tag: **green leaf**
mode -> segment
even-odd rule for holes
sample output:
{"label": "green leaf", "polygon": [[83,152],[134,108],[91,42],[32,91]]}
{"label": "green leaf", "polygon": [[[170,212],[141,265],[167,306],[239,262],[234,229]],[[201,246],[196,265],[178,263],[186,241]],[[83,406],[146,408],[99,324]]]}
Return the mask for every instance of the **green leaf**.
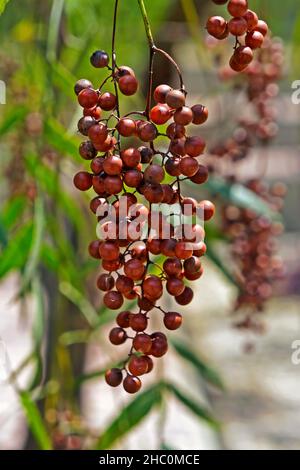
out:
{"label": "green leaf", "polygon": [[44,130],[47,141],[55,148],[64,155],[68,155],[74,157],[79,162],[78,146],[79,148],[79,140],[72,136],[67,133],[66,130],[59,122],[52,118],[50,118],[45,122],[45,126]]}
{"label": "green leaf", "polygon": [[86,343],[88,342],[91,336],[92,332],[91,330],[86,329],[82,329],[80,330],[73,330],[64,332],[59,338],[59,341],[61,345],[66,346],[70,346],[75,344]]}
{"label": "green leaf", "polygon": [[97,312],[92,305],[80,291],[73,287],[70,283],[66,282],[61,282],[59,285],[59,289],[62,294],[70,301],[77,306],[78,310],[82,313],[91,327],[95,327],[99,322],[99,317]]}
{"label": "green leaf", "polygon": [[112,423],[107,428],[98,441],[96,447],[97,450],[108,450],[116,441],[120,439],[129,432],[141,421],[148,415],[151,410],[161,402],[161,398],[162,384],[158,383],[140,394],[124,408],[121,411],[118,417],[114,419]]}
{"label": "green leaf", "polygon": [[38,445],[41,450],[52,450],[52,445],[51,440],[45,427],[41,416],[38,408],[35,402],[31,398],[30,394],[25,391],[20,392],[20,397],[21,403],[26,415],[28,425]]}
{"label": "green leaf", "polygon": [[166,388],[183,404],[194,414],[199,418],[204,421],[208,423],[212,427],[217,429],[219,426],[218,422],[214,419],[210,412],[186,395],[173,384],[169,383],[166,384]]}
{"label": "green leaf", "polygon": [[3,224],[7,230],[11,228],[15,222],[17,222],[23,213],[27,205],[27,201],[25,197],[23,196],[17,196],[7,201],[2,210],[1,219]]}
{"label": "green leaf", "polygon": [[33,231],[33,225],[31,221],[20,228],[15,234],[3,252],[1,256],[0,269],[0,278],[7,274],[10,270],[23,268],[25,264],[28,257],[31,246],[31,243]]}
{"label": "green leaf", "polygon": [[224,199],[239,207],[250,209],[254,211],[259,215],[263,215],[272,219],[273,220],[280,220],[281,216],[270,208],[269,204],[261,198],[258,195],[241,184],[236,184],[238,183],[231,184],[224,180],[220,178],[210,178],[206,184],[206,188],[212,192],[221,195],[223,199]]}
{"label": "green leaf", "polygon": [[172,344],[178,354],[187,361],[193,365],[198,372],[202,379],[220,389],[224,391],[224,386],[221,379],[216,371],[206,364],[204,360],[200,359],[199,356],[194,353],[188,346],[188,345],[178,340],[173,339]]}
{"label": "green leaf", "polygon": [[7,3],[8,5],[9,0],[0,0],[0,16],[4,11],[5,10]]}
{"label": "green leaf", "polygon": [[27,260],[22,278],[22,282],[20,290],[20,296],[24,293],[28,287],[36,271],[39,262],[44,233],[45,223],[44,205],[42,199],[39,195],[35,200],[34,221],[34,227],[30,252]]}
{"label": "green leaf", "polygon": [[207,247],[207,251],[206,255],[219,269],[223,274],[230,282],[231,283],[237,286],[237,282],[233,275],[228,269],[227,265],[225,264],[217,253],[212,244],[206,242]]}
{"label": "green leaf", "polygon": [[80,218],[78,215],[80,212],[74,201],[67,193],[62,190],[58,176],[53,170],[42,163],[39,158],[35,155],[26,155],[26,165],[28,170],[36,179],[39,183],[40,188],[41,188],[50,196],[51,196],[64,211],[64,212],[70,219],[79,230],[81,229]]}
{"label": "green leaf", "polygon": [[[0,135],[1,137],[5,134],[12,130],[15,130],[16,126],[22,122],[23,122],[26,114],[27,114],[27,110],[25,107],[17,106],[5,116],[5,117],[0,124]],[[0,15],[1,13],[1,2],[0,4]]]}

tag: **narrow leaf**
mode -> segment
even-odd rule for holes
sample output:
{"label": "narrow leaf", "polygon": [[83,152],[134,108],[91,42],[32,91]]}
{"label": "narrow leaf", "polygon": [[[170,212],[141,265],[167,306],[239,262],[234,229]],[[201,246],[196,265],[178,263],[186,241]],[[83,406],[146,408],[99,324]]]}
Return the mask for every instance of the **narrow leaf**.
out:
{"label": "narrow leaf", "polygon": [[38,408],[35,402],[31,398],[29,393],[25,391],[20,393],[20,398],[22,406],[26,415],[28,425],[38,445],[41,450],[51,450],[52,448],[51,440],[45,427],[41,416]]}
{"label": "narrow leaf", "polygon": [[224,391],[224,386],[221,379],[216,371],[206,364],[204,360],[203,360],[190,349],[188,345],[178,340],[173,339],[172,344],[178,354],[192,365],[198,372],[202,379],[220,389]]}
{"label": "narrow leaf", "polygon": [[[2,136],[10,131],[15,129],[17,125],[24,121],[25,116],[27,112],[27,109],[23,107],[18,107],[18,106],[14,108],[13,109],[13,110],[9,112],[1,122],[0,125],[0,136]],[[1,3],[0,5],[0,15],[1,13]]]}
{"label": "narrow leaf", "polygon": [[152,409],[160,403],[161,399],[161,384],[158,384],[141,393],[132,401],[126,407],[122,409],[118,417],[113,420],[113,421],[99,439],[95,449],[99,450],[108,450],[116,441],[120,439],[129,432],[141,421],[147,416]]}
{"label": "narrow leaf", "polygon": [[183,404],[194,414],[199,418],[207,423],[214,428],[218,428],[219,424],[217,422],[213,417],[210,412],[201,405],[200,405],[191,398],[186,395],[173,384],[169,383],[170,384],[166,384],[167,389],[174,394],[175,397]]}
{"label": "narrow leaf", "polygon": [[3,252],[1,256],[0,267],[0,278],[7,274],[11,270],[23,268],[25,264],[28,257],[31,245],[32,236],[33,230],[33,226],[31,222],[30,222],[20,228],[16,233]]}
{"label": "narrow leaf", "polygon": [[49,143],[60,152],[64,155],[69,155],[73,157],[78,161],[79,157],[78,156],[78,151],[79,141],[74,137],[68,134],[63,126],[57,121],[53,119],[48,119],[45,124],[45,135]]}
{"label": "narrow leaf", "polygon": [[239,207],[250,209],[254,211],[259,215],[263,215],[272,219],[273,220],[281,220],[281,215],[273,211],[268,203],[261,198],[255,193],[241,184],[236,183],[232,184],[220,178],[210,178],[206,184],[207,189],[214,193],[220,194],[222,197],[224,199]]}

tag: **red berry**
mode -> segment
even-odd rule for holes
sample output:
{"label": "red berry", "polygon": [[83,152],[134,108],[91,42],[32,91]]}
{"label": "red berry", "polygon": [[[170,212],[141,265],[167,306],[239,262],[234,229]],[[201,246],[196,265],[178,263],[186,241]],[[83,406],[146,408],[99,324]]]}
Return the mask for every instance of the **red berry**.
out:
{"label": "red berry", "polygon": [[129,372],[135,376],[140,376],[148,372],[148,360],[143,356],[137,357],[139,356],[131,356],[128,366]]}
{"label": "red berry", "polygon": [[208,108],[200,104],[198,104],[193,106],[192,105],[193,119],[193,124],[198,125],[202,124],[206,122],[208,118]]}
{"label": "red berry", "polygon": [[107,308],[114,310],[118,310],[123,304],[124,300],[122,295],[118,292],[116,291],[108,291],[104,296],[103,301]]}
{"label": "red berry", "polygon": [[134,331],[141,332],[145,331],[147,329],[148,321],[146,316],[142,314],[138,313],[140,314],[131,315],[130,320],[130,326]]}
{"label": "red berry", "polygon": [[178,314],[180,313],[172,312],[167,312],[164,316],[164,324],[167,329],[172,330],[174,330],[179,329],[182,323],[182,315]]}
{"label": "red berry", "polygon": [[248,48],[255,49],[260,48],[262,45],[264,41],[264,37],[260,32],[255,30],[248,33],[247,33],[245,40],[245,44],[250,47]]}
{"label": "red berry", "polygon": [[210,220],[214,215],[215,211],[215,207],[214,204],[209,201],[205,200],[199,203],[199,207],[203,212],[203,220],[206,221]]}
{"label": "red berry", "polygon": [[214,37],[218,39],[224,34],[226,30],[227,24],[226,20],[223,17],[219,16],[213,16],[208,19],[206,26],[208,33]]}
{"label": "red berry", "polygon": [[120,91],[125,95],[128,96],[134,95],[137,91],[138,87],[138,83],[137,79],[133,76],[129,74],[125,75],[119,79],[118,83]]}
{"label": "red berry", "polygon": [[243,16],[247,23],[248,27],[248,31],[252,31],[253,30],[257,27],[258,23],[258,18],[257,14],[253,11],[251,10],[247,10],[246,14],[244,15]]}
{"label": "red berry", "polygon": [[102,50],[98,50],[94,52],[90,58],[91,65],[97,68],[102,68],[107,67],[107,66],[109,63],[109,55],[104,51]]}
{"label": "red berry", "polygon": [[168,85],[163,84],[158,86],[157,86],[154,92],[153,97],[154,95],[154,100],[158,103],[165,103],[166,101],[166,95],[173,89]]}
{"label": "red berry", "polygon": [[116,368],[115,368],[108,370],[105,375],[105,379],[108,385],[113,386],[111,387],[116,387],[120,385],[123,379],[121,370]]}
{"label": "red berry", "polygon": [[184,291],[180,295],[175,297],[176,302],[180,305],[185,306],[183,305],[188,305],[193,299],[193,294],[194,296],[192,289],[189,287],[185,287]]}
{"label": "red berry", "polygon": [[99,98],[99,104],[102,109],[106,111],[110,111],[114,109],[115,109],[117,103],[117,99],[115,95],[109,92],[104,92],[106,93],[101,94]]}
{"label": "red berry", "polygon": [[97,287],[101,290],[106,292],[112,290],[115,284],[114,279],[111,275],[107,274],[102,274],[98,277],[97,282]]}
{"label": "red berry", "polygon": [[136,125],[134,120],[127,118],[123,118],[121,119],[120,119],[116,127],[116,128],[120,134],[121,135],[125,137],[129,137],[135,134],[136,130]]}
{"label": "red berry", "polygon": [[178,90],[172,90],[168,92],[166,96],[166,102],[169,106],[171,108],[180,108],[184,106],[185,106],[185,95],[182,91]]}
{"label": "red berry", "polygon": [[141,383],[140,379],[137,377],[129,375],[127,375],[124,380],[123,382],[123,386],[126,392],[132,394],[137,393],[140,389],[142,384]]}
{"label": "red berry", "polygon": [[203,153],[206,145],[204,140],[200,137],[197,136],[193,137],[189,137],[186,139],[185,146],[185,152],[189,155],[193,157],[197,157]]}
{"label": "red berry", "polygon": [[230,20],[228,24],[229,31],[232,35],[236,36],[240,36],[244,35],[247,31],[248,25],[247,27],[247,22],[244,18],[240,17],[235,17]]}
{"label": "red berry", "polygon": [[158,104],[152,108],[150,112],[150,118],[155,124],[160,125],[164,124],[170,119],[171,115],[171,111],[167,104]]}
{"label": "red berry", "polygon": [[267,35],[268,31],[268,26],[266,22],[262,20],[259,20],[257,26],[256,25],[255,30],[259,32],[265,37]]}
{"label": "red berry", "polygon": [[228,11],[232,16],[236,17],[240,17],[245,15],[247,11],[248,7],[248,1],[246,0],[230,0],[227,7]]}
{"label": "red berry", "polygon": [[125,331],[122,328],[116,327],[110,331],[109,338],[111,343],[115,345],[119,345],[123,344],[126,340],[127,339],[127,335]]}
{"label": "red berry", "polygon": [[80,105],[84,108],[92,108],[97,105],[98,99],[98,95],[96,91],[91,88],[85,88],[80,91],[78,95],[78,101]]}
{"label": "red berry", "polygon": [[92,187],[92,176],[91,174],[87,172],[82,171],[80,172],[79,172],[75,175],[73,180],[74,186],[78,189],[82,191],[86,191]]}
{"label": "red berry", "polygon": [[152,341],[150,336],[144,333],[139,333],[141,334],[137,334],[133,340],[133,345],[134,349],[138,352],[143,352],[141,353],[147,354],[151,349],[152,345]]}

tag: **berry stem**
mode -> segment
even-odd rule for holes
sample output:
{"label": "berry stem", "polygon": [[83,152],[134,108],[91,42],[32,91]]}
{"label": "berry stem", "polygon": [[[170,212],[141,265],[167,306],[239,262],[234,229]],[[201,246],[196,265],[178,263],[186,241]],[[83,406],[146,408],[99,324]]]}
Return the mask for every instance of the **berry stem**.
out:
{"label": "berry stem", "polygon": [[144,0],[138,0],[138,3],[140,8],[144,23],[147,36],[148,40],[149,46],[151,49],[154,49],[155,45],[152,32],[150,23],[148,17],[144,2]]}
{"label": "berry stem", "polygon": [[[114,15],[113,22],[112,43],[112,73],[114,85],[115,94],[116,98],[116,110],[118,118],[120,118],[119,97],[118,89],[115,76],[116,64],[116,53],[115,46],[116,30],[117,18],[118,12],[119,0],[115,0]],[[120,135],[118,132],[118,145],[120,151]]]}

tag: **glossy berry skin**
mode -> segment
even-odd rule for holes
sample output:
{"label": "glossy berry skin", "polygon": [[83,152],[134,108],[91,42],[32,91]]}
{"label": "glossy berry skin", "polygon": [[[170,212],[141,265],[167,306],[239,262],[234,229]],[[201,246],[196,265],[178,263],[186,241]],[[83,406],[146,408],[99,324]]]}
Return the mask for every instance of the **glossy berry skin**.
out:
{"label": "glossy berry skin", "polygon": [[140,390],[141,386],[141,382],[139,378],[135,376],[127,375],[124,380],[123,382],[123,386],[126,392],[132,394],[136,393]]}
{"label": "glossy berry skin", "polygon": [[208,108],[200,104],[198,104],[193,106],[192,107],[191,109],[193,113],[193,121],[192,119],[193,124],[198,125],[200,125],[206,122],[208,118]]}
{"label": "glossy berry skin", "polygon": [[115,155],[110,155],[105,159],[103,164],[103,168],[106,174],[111,175],[111,176],[118,175],[121,173],[123,165],[122,160],[119,156]]}
{"label": "glossy berry skin", "polygon": [[117,368],[114,368],[107,371],[106,372],[105,377],[106,383],[112,387],[116,387],[120,385],[121,384],[123,379],[122,372],[121,370]]}
{"label": "glossy berry skin", "polygon": [[257,27],[258,23],[258,19],[259,21],[257,14],[253,11],[248,9],[245,15],[243,16],[247,23],[248,29],[247,27],[248,31],[250,31],[254,30]]}
{"label": "glossy berry skin", "polygon": [[239,46],[235,51],[233,56],[235,61],[240,64],[243,65],[247,65],[251,63],[253,59],[253,55],[252,48],[245,46]]}
{"label": "glossy berry skin", "polygon": [[166,96],[166,102],[170,108],[176,109],[185,106],[185,96],[183,92],[179,90],[172,90],[168,92]]}
{"label": "glossy berry skin", "polygon": [[199,203],[199,207],[203,212],[203,217],[204,221],[208,221],[209,220],[213,217],[215,212],[215,208],[214,204],[209,201],[204,200],[206,201],[202,201]]}
{"label": "glossy berry skin", "polygon": [[121,77],[118,82],[119,88],[121,92],[122,93],[127,96],[129,96],[133,95],[137,92],[138,88],[138,82],[136,78],[134,76],[130,75],[126,75],[122,77]]}
{"label": "glossy berry skin", "polygon": [[206,145],[204,140],[200,137],[189,137],[188,139],[187,137],[184,147],[185,151],[188,155],[192,157],[196,157],[200,155],[204,152],[205,148]]}
{"label": "glossy berry skin", "polygon": [[144,265],[141,261],[136,259],[133,259],[126,262],[124,268],[125,275],[135,281],[138,280],[142,279],[145,273],[145,269]]}
{"label": "glossy berry skin", "polygon": [[109,56],[105,51],[101,50],[97,50],[91,55],[90,59],[91,65],[97,68],[103,68],[108,66],[109,62]]}
{"label": "glossy berry skin", "polygon": [[179,167],[183,175],[190,177],[194,176],[197,172],[199,167],[199,165],[196,159],[192,157],[188,156],[187,157],[183,157],[180,161]]}
{"label": "glossy berry skin", "polygon": [[104,304],[109,308],[113,310],[117,310],[122,307],[124,301],[123,297],[119,292],[115,291],[109,291],[104,295],[103,300]]}
{"label": "glossy berry skin", "polygon": [[194,294],[191,288],[189,287],[185,287],[184,291],[180,295],[175,297],[176,302],[180,305],[185,306],[183,305],[188,305],[193,299]]}
{"label": "glossy berry skin", "polygon": [[250,48],[254,50],[260,48],[263,44],[264,40],[264,36],[258,31],[252,31],[246,34],[245,43]]}
{"label": "glossy berry skin", "polygon": [[245,15],[248,9],[248,1],[246,0],[230,0],[227,7],[229,13],[234,17],[240,17]]}
{"label": "glossy berry skin", "polygon": [[102,291],[107,292],[113,289],[113,288],[115,284],[114,279],[111,275],[107,274],[102,274],[98,277],[97,282],[97,287]]}
{"label": "glossy berry skin", "polygon": [[161,85],[160,85],[155,88],[153,96],[154,96],[154,100],[158,103],[166,103],[166,98],[167,94],[173,89],[168,85],[163,84]]}
{"label": "glossy berry skin", "polygon": [[120,345],[124,343],[126,341],[127,337],[126,331],[121,328],[117,327],[111,330],[109,336],[110,342],[115,345]]}
{"label": "glossy berry skin", "polygon": [[94,147],[91,141],[86,141],[81,143],[79,149],[79,153],[82,158],[86,160],[90,160],[96,157],[97,153],[97,151]]}
{"label": "glossy berry skin", "polygon": [[100,252],[99,254],[99,249],[101,242],[100,240],[97,240],[93,241],[89,244],[88,249],[90,256],[96,259],[101,259]]}
{"label": "glossy berry skin", "polygon": [[117,99],[115,95],[109,92],[104,92],[106,93],[102,93],[99,98],[99,104],[102,109],[106,111],[110,111],[114,109],[115,109],[117,103]]}
{"label": "glossy berry skin", "polygon": [[261,20],[259,20],[257,26],[256,25],[255,30],[259,32],[265,37],[268,33],[268,26],[265,21]]}
{"label": "glossy berry skin", "polygon": [[153,107],[150,111],[150,118],[152,122],[158,125],[160,125],[164,124],[170,119],[171,115],[171,111],[169,107],[165,104],[157,104],[157,105]]}
{"label": "glossy berry skin", "polygon": [[247,31],[248,25],[247,27],[247,22],[244,18],[240,17],[236,17],[231,19],[228,24],[228,28],[230,33],[235,36],[240,36],[244,35]]}
{"label": "glossy berry skin", "polygon": [[137,356],[133,355],[130,360],[128,366],[128,368],[131,374],[135,376],[140,376],[145,374],[148,370],[148,360],[143,356]]}
{"label": "glossy berry skin", "polygon": [[225,19],[223,17],[219,16],[213,16],[208,19],[206,26],[206,28],[209,34],[214,37],[218,39],[221,38],[226,31],[227,23]]}
{"label": "glossy berry skin", "polygon": [[151,349],[149,353],[151,355],[157,358],[164,356],[167,353],[168,349],[168,344],[166,339],[162,337],[156,336],[158,337],[153,338],[152,343]]}
{"label": "glossy berry skin", "polygon": [[144,122],[139,126],[138,131],[138,135],[141,140],[145,142],[151,142],[155,140],[158,134],[156,126],[152,123],[148,122]]}
{"label": "glossy berry skin", "polygon": [[164,178],[165,175],[164,170],[161,166],[156,164],[151,164],[153,165],[149,165],[145,170],[144,175],[145,182],[146,181],[153,184],[158,184],[162,182]]}
{"label": "glossy berry skin", "polygon": [[134,135],[136,131],[136,125],[134,120],[127,118],[122,118],[124,119],[120,119],[116,127],[116,128],[121,135],[125,137],[129,137]]}
{"label": "glossy berry skin", "polygon": [[164,316],[164,323],[165,327],[169,330],[176,330],[181,327],[182,323],[182,315],[178,313],[174,312],[167,312]]}
{"label": "glossy berry skin", "polygon": [[152,341],[150,336],[144,333],[143,333],[136,335],[136,336],[133,340],[133,346],[136,351],[139,352],[146,354],[151,350],[152,345]]}
{"label": "glossy berry skin", "polygon": [[75,187],[81,191],[86,191],[92,187],[92,176],[91,174],[87,172],[81,171],[82,172],[78,172],[74,177],[73,182]]}
{"label": "glossy berry skin", "polygon": [[177,109],[174,115],[174,119],[175,123],[183,126],[187,126],[189,124],[193,121],[193,112],[190,107],[184,106],[182,107]]}
{"label": "glossy berry skin", "polygon": [[199,165],[197,172],[197,173],[190,178],[191,181],[196,184],[201,184],[205,183],[208,179],[208,168],[203,165]]}
{"label": "glossy berry skin", "polygon": [[84,88],[86,89],[82,89],[78,95],[78,101],[80,105],[84,108],[92,108],[97,105],[98,99],[98,95],[96,91],[91,88]]}
{"label": "glossy berry skin", "polygon": [[148,321],[146,316],[142,314],[138,313],[140,314],[131,315],[130,320],[130,326],[134,331],[141,332],[145,331],[147,329]]}
{"label": "glossy berry skin", "polygon": [[89,80],[85,79],[81,79],[77,81],[74,87],[74,91],[77,96],[83,89],[89,88],[93,89],[93,85],[92,84]]}

